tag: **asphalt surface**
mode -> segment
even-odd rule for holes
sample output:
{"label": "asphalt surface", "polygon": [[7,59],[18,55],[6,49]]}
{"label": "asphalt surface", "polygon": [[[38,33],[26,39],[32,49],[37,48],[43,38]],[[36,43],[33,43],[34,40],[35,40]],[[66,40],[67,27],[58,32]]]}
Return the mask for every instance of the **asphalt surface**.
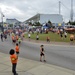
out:
{"label": "asphalt surface", "polygon": [[[39,43],[29,41],[25,41],[25,40],[21,43],[20,48],[20,57],[21,57],[33,60],[39,61],[40,57],[40,45],[43,44],[44,44],[46,59],[48,64],[52,64],[55,65],[69,69],[74,70],[75,72],[75,46],[69,45],[56,45],[48,43],[49,44],[45,43],[41,43],[37,42]],[[15,43],[14,45],[9,37],[9,40],[7,40],[3,42],[0,41],[0,52],[2,52],[8,54],[9,54],[9,50],[12,48],[16,49],[15,48]]]}

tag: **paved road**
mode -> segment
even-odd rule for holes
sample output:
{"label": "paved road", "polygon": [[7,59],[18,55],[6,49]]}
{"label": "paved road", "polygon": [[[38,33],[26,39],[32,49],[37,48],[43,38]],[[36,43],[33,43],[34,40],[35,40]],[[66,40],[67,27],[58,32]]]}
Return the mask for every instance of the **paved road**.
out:
{"label": "paved road", "polygon": [[[45,50],[47,63],[59,66],[67,68],[73,70],[75,70],[75,46],[67,45],[56,45],[48,44],[44,44],[45,46]],[[23,41],[20,47],[20,56],[26,58],[34,60],[39,61],[40,51],[40,45],[43,43],[35,43],[27,41]],[[10,38],[9,40],[7,40],[3,42],[0,41],[0,51],[8,54],[10,49],[13,48],[15,48],[15,44],[12,44],[12,42]]]}

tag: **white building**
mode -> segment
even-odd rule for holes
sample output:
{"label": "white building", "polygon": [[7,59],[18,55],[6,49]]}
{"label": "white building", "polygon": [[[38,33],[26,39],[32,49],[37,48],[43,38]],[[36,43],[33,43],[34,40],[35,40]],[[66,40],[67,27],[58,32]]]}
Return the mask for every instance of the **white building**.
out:
{"label": "white building", "polygon": [[49,21],[50,21],[54,24],[62,24],[63,23],[63,19],[62,15],[56,14],[36,14],[36,15],[32,17],[25,21],[25,23],[32,22],[32,23],[39,22],[42,24],[47,23]]}
{"label": "white building", "polygon": [[21,22],[16,19],[8,19],[7,17],[6,22],[9,26],[9,24],[13,24],[13,26],[16,26],[21,25]]}
{"label": "white building", "polygon": [[15,19],[8,19],[7,17],[6,22],[8,24],[14,24],[19,21]]}

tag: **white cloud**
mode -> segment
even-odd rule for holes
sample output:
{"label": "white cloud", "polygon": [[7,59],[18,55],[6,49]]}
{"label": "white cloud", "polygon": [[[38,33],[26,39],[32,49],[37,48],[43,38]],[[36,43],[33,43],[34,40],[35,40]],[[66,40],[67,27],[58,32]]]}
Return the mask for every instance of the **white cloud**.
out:
{"label": "white cloud", "polygon": [[[1,8],[3,13],[5,14],[5,18],[15,18],[21,21],[23,21],[38,13],[42,13],[53,14],[58,14],[59,12],[59,0],[0,0],[0,8]],[[71,4],[71,0],[66,0],[66,3],[65,0],[60,0],[61,2],[61,13],[64,17],[65,20],[69,20],[70,18],[70,14]],[[75,9],[75,5],[73,5],[73,8]],[[73,0],[73,4],[75,3],[75,1]]]}

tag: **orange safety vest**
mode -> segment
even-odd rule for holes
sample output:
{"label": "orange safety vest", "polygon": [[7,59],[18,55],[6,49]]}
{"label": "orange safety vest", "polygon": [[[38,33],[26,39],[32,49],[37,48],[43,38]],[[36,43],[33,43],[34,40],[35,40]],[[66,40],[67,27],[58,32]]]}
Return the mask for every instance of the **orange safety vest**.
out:
{"label": "orange safety vest", "polygon": [[12,54],[14,55],[10,55],[11,63],[17,63],[17,61],[18,59],[16,54]]}

